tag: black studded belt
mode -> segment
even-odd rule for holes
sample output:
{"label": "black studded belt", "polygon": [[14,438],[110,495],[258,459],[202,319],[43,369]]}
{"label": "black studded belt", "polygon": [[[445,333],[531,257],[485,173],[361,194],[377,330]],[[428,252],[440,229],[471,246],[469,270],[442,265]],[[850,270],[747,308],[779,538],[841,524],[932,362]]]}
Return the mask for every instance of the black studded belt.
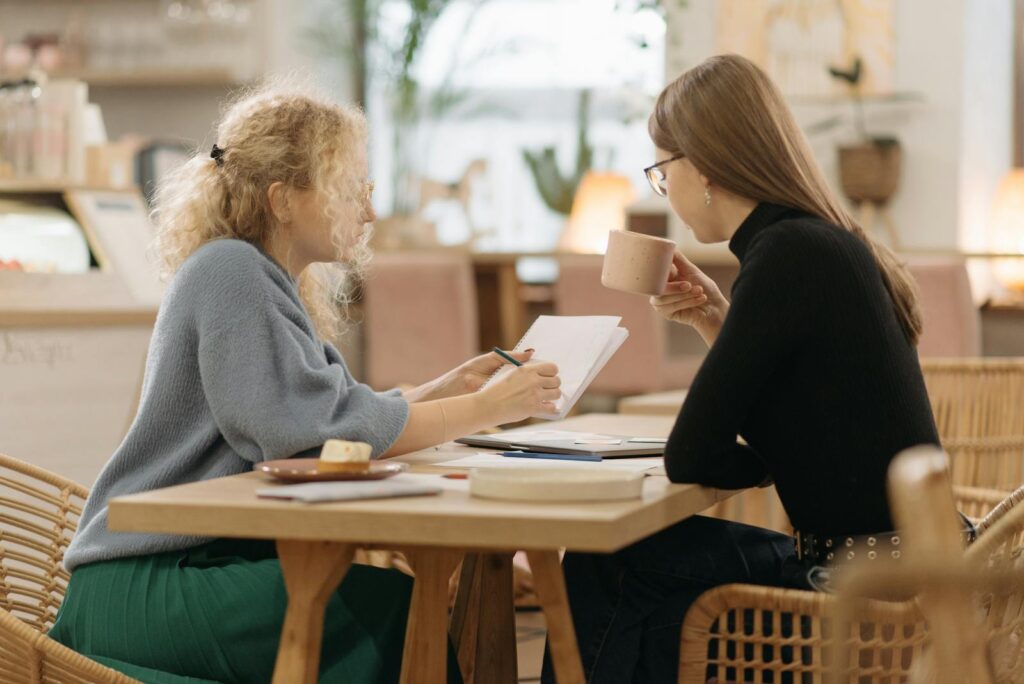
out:
{"label": "black studded belt", "polygon": [[[894,531],[865,535],[837,536],[821,535],[795,531],[797,559],[821,566],[829,566],[861,559],[874,560],[898,560],[902,555],[902,540],[900,534]],[[974,525],[965,516],[963,536],[966,543],[973,542],[975,535]]]}
{"label": "black studded belt", "polygon": [[882,557],[888,559],[899,559],[902,553],[900,536],[896,531],[869,535],[837,536],[829,536],[806,533],[799,531],[795,532],[797,556],[800,561],[809,561],[816,565],[831,565],[841,562],[853,561],[858,558],[865,558],[872,560]]}

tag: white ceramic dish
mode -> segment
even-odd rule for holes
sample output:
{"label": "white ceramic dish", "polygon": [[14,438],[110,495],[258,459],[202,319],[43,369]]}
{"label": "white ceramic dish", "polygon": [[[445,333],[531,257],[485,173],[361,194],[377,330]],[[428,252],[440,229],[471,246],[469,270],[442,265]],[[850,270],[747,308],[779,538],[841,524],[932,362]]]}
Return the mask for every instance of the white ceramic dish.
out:
{"label": "white ceramic dish", "polygon": [[527,501],[599,501],[633,499],[640,498],[644,479],[644,472],[606,471],[583,468],[559,470],[545,469],[481,469],[470,471],[470,492],[473,496],[492,499]]}

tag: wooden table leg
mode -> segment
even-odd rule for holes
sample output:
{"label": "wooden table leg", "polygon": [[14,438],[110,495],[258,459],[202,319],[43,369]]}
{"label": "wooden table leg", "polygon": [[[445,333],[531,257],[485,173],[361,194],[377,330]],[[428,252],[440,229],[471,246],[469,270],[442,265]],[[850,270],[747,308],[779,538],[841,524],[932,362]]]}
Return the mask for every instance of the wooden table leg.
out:
{"label": "wooden table leg", "polygon": [[525,312],[519,293],[520,282],[516,270],[516,261],[510,261],[499,266],[498,273],[498,302],[501,318],[500,323],[502,344],[505,349],[512,349],[525,332],[524,322]]}
{"label": "wooden table leg", "polygon": [[565,582],[558,553],[554,551],[528,551],[527,556],[533,575],[536,593],[547,623],[547,637],[552,663],[558,684],[585,684],[583,670],[568,601]]}
{"label": "wooden table leg", "polygon": [[443,549],[416,549],[406,551],[406,556],[415,575],[415,579],[406,633],[400,682],[404,684],[445,684],[447,675],[447,655],[448,589],[450,577],[462,558],[462,553]]}
{"label": "wooden table leg", "polygon": [[463,562],[463,568],[449,631],[458,654],[465,684],[515,684],[518,679],[515,626],[512,553],[496,554],[468,555]]}
{"label": "wooden table leg", "polygon": [[510,258],[494,262],[474,262],[474,272],[477,295],[477,306],[481,347],[486,349],[496,345],[510,350],[516,343],[525,331],[526,308],[520,298],[520,283],[516,271],[516,258]]}
{"label": "wooden table leg", "polygon": [[518,679],[514,603],[513,554],[504,554],[486,554],[481,557],[482,568],[480,594],[481,595],[476,654],[476,683],[515,684]]}
{"label": "wooden table leg", "polygon": [[464,684],[473,684],[476,662],[481,594],[481,583],[482,563],[480,554],[467,554],[463,560],[457,591],[449,623],[449,635],[457,653]]}
{"label": "wooden table leg", "polygon": [[283,626],[273,678],[273,684],[315,684],[318,678],[325,609],[327,601],[351,565],[355,546],[330,542],[313,542],[290,540],[277,540],[277,549],[288,596],[288,606]]}

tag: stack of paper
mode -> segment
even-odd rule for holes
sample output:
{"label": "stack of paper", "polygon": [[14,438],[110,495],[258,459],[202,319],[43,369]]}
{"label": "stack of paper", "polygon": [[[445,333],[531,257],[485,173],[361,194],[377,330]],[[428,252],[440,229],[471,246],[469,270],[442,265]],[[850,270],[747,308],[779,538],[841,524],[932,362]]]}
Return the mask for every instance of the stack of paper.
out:
{"label": "stack of paper", "polygon": [[[540,316],[515,347],[515,352],[531,348],[535,350],[532,358],[539,361],[551,361],[559,367],[563,396],[556,402],[557,414],[537,414],[535,418],[562,419],[567,415],[589,385],[627,338],[629,333],[625,328],[619,327],[620,316]],[[505,374],[514,371],[514,366],[506,365],[485,384],[484,388]]]}
{"label": "stack of paper", "polygon": [[402,479],[398,477],[389,480],[369,481],[343,481],[317,482],[262,488],[255,491],[258,497],[296,500],[309,503],[416,496],[433,495],[440,494],[442,490],[440,486]]}

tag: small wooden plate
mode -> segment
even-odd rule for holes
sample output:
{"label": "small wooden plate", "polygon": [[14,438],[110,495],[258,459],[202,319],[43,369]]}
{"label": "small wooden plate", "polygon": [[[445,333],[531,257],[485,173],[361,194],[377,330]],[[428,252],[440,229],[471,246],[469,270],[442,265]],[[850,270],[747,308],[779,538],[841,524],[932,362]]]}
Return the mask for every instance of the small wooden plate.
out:
{"label": "small wooden plate", "polygon": [[298,458],[266,461],[256,466],[259,470],[281,480],[292,482],[371,480],[381,480],[403,472],[409,468],[406,463],[373,461],[368,462],[365,469],[348,471],[318,470],[319,458]]}

